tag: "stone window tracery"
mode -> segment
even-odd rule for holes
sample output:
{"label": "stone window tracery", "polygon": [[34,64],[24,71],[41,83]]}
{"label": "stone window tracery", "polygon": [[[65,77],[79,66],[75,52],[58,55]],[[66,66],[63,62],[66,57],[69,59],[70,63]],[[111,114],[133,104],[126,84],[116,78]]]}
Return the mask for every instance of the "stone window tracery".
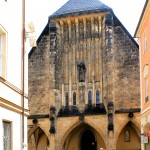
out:
{"label": "stone window tracery", "polygon": [[69,29],[67,24],[65,24],[64,27],[64,41],[68,41],[69,39]]}
{"label": "stone window tracery", "polygon": [[91,36],[91,22],[89,21],[87,21],[87,37],[90,38]]}
{"label": "stone window tracery", "polygon": [[72,40],[73,42],[76,38],[76,27],[74,23],[73,23],[71,27],[72,32],[71,33]]}
{"label": "stone window tracery", "polygon": [[100,93],[98,89],[96,92],[96,105],[97,107],[100,103]]}
{"label": "stone window tracery", "polygon": [[92,92],[90,90],[88,93],[88,105],[92,105]]}
{"label": "stone window tracery", "polygon": [[84,27],[82,22],[80,22],[79,27],[79,35],[80,39],[83,39],[84,37]]}
{"label": "stone window tracery", "polygon": [[73,96],[73,105],[76,106],[76,93],[74,91]]}
{"label": "stone window tracery", "polygon": [[97,20],[95,20],[94,25],[95,37],[98,37],[99,33],[99,24]]}
{"label": "stone window tracery", "polygon": [[65,97],[65,106],[69,106],[69,97],[68,92],[66,92]]}

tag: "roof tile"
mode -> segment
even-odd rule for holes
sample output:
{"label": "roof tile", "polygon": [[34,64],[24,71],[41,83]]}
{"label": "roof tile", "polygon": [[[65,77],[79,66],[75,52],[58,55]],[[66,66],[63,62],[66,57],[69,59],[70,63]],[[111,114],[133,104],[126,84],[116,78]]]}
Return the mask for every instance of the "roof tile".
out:
{"label": "roof tile", "polygon": [[63,5],[63,6],[50,16],[51,17],[61,17],[67,15],[73,15],[86,13],[87,15],[87,13],[96,12],[102,12],[107,11],[111,9],[110,7],[102,3],[101,1],[97,0],[69,0],[68,2]]}

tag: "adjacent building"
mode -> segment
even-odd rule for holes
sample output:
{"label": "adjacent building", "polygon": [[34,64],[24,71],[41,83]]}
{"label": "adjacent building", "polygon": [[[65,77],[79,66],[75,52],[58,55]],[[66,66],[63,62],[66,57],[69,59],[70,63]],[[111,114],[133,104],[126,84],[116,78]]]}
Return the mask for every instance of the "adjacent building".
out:
{"label": "adjacent building", "polygon": [[150,149],[150,0],[146,0],[145,5],[138,24],[135,34],[135,37],[139,39],[138,40],[140,48],[140,70],[141,88],[141,136],[143,140],[142,141],[142,150],[146,150]]}
{"label": "adjacent building", "polygon": [[98,0],[70,0],[53,14],[49,18],[48,22],[37,41],[37,47],[32,49],[29,54],[29,102],[30,114],[28,118],[28,150],[36,150],[84,150],[89,149],[92,150],[98,150],[101,148],[109,150],[130,150],[132,149],[141,150],[140,131],[140,79],[139,56],[139,48],[136,42],[116,16],[111,8]]}
{"label": "adjacent building", "polygon": [[0,150],[27,150],[27,126],[28,104],[28,100],[27,95],[28,91],[27,86],[28,82],[27,81],[27,71],[25,74],[26,67],[24,59],[28,59],[27,54],[26,53],[24,57],[23,47],[23,43],[24,39],[22,35],[22,26],[23,22],[22,15],[22,0],[0,0]]}

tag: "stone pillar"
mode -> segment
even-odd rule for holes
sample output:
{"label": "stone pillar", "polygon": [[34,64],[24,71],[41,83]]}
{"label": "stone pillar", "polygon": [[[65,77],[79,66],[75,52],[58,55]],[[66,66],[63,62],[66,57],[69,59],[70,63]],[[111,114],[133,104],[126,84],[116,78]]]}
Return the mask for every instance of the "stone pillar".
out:
{"label": "stone pillar", "polygon": [[99,27],[99,44],[98,48],[99,50],[98,55],[100,56],[99,61],[98,74],[100,82],[100,100],[103,100],[103,92],[101,91],[103,91],[102,87],[103,81],[103,58],[102,54],[103,56],[102,42],[102,17],[100,16],[98,17]]}
{"label": "stone pillar", "polygon": [[79,20],[77,19],[75,19],[76,31],[76,39],[78,43],[79,37]]}
{"label": "stone pillar", "polygon": [[111,92],[114,91],[114,82],[112,81],[114,76],[114,73],[112,72],[110,73],[111,68],[114,68],[114,63],[113,46],[113,18],[112,14],[106,14],[105,19],[105,29],[106,47],[105,49],[107,53],[106,52],[106,56],[107,74],[106,73],[107,81],[107,85],[109,88],[107,89],[108,95],[107,93],[108,111],[108,147],[110,150],[114,150],[115,149],[114,128],[114,122],[113,124],[114,116],[114,101],[113,103],[114,97],[114,93]]}
{"label": "stone pillar", "polygon": [[65,106],[65,101],[64,98],[65,100],[64,96],[65,98],[64,89],[64,83],[62,83],[62,106]]}
{"label": "stone pillar", "polygon": [[66,22],[68,23],[69,33],[69,41],[71,41],[71,21],[69,20]]}
{"label": "stone pillar", "polygon": [[55,141],[55,136],[56,135],[52,134],[50,136],[50,144],[49,149],[52,150],[56,150]]}
{"label": "stone pillar", "polygon": [[49,72],[50,76],[50,83],[51,81],[50,88],[50,102],[49,106],[53,105],[54,107],[55,105],[55,93],[54,89],[56,88],[56,80],[55,67],[56,63],[55,65],[56,53],[56,38],[57,40],[56,36],[57,36],[56,30],[53,29],[56,28],[56,22],[52,20],[51,19],[49,24],[50,34],[50,53],[49,62],[50,60],[49,68],[50,74]]}
{"label": "stone pillar", "polygon": [[83,18],[84,31],[84,39],[86,39],[86,18]]}

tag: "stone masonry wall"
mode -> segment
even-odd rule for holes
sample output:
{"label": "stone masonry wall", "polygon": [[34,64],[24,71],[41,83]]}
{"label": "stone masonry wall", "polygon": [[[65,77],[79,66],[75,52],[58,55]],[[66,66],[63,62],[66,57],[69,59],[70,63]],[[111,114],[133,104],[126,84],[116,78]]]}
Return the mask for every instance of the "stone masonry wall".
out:
{"label": "stone masonry wall", "polygon": [[114,71],[114,79],[113,77],[114,83],[114,90],[115,96],[114,94],[115,102],[115,109],[117,110],[121,109],[125,109],[140,108],[140,83],[139,64],[139,52],[138,47],[128,34],[124,31],[122,27],[118,26],[114,28],[114,51],[115,61],[114,68],[112,68],[112,71]]}
{"label": "stone masonry wall", "polygon": [[49,36],[45,35],[47,36],[43,36],[40,42],[39,44],[38,42],[38,47],[36,48],[32,54],[29,59],[29,101],[30,115],[37,114],[42,114],[49,113],[49,109],[50,93],[50,84],[52,87],[50,72],[49,53],[50,46],[49,41]]}

